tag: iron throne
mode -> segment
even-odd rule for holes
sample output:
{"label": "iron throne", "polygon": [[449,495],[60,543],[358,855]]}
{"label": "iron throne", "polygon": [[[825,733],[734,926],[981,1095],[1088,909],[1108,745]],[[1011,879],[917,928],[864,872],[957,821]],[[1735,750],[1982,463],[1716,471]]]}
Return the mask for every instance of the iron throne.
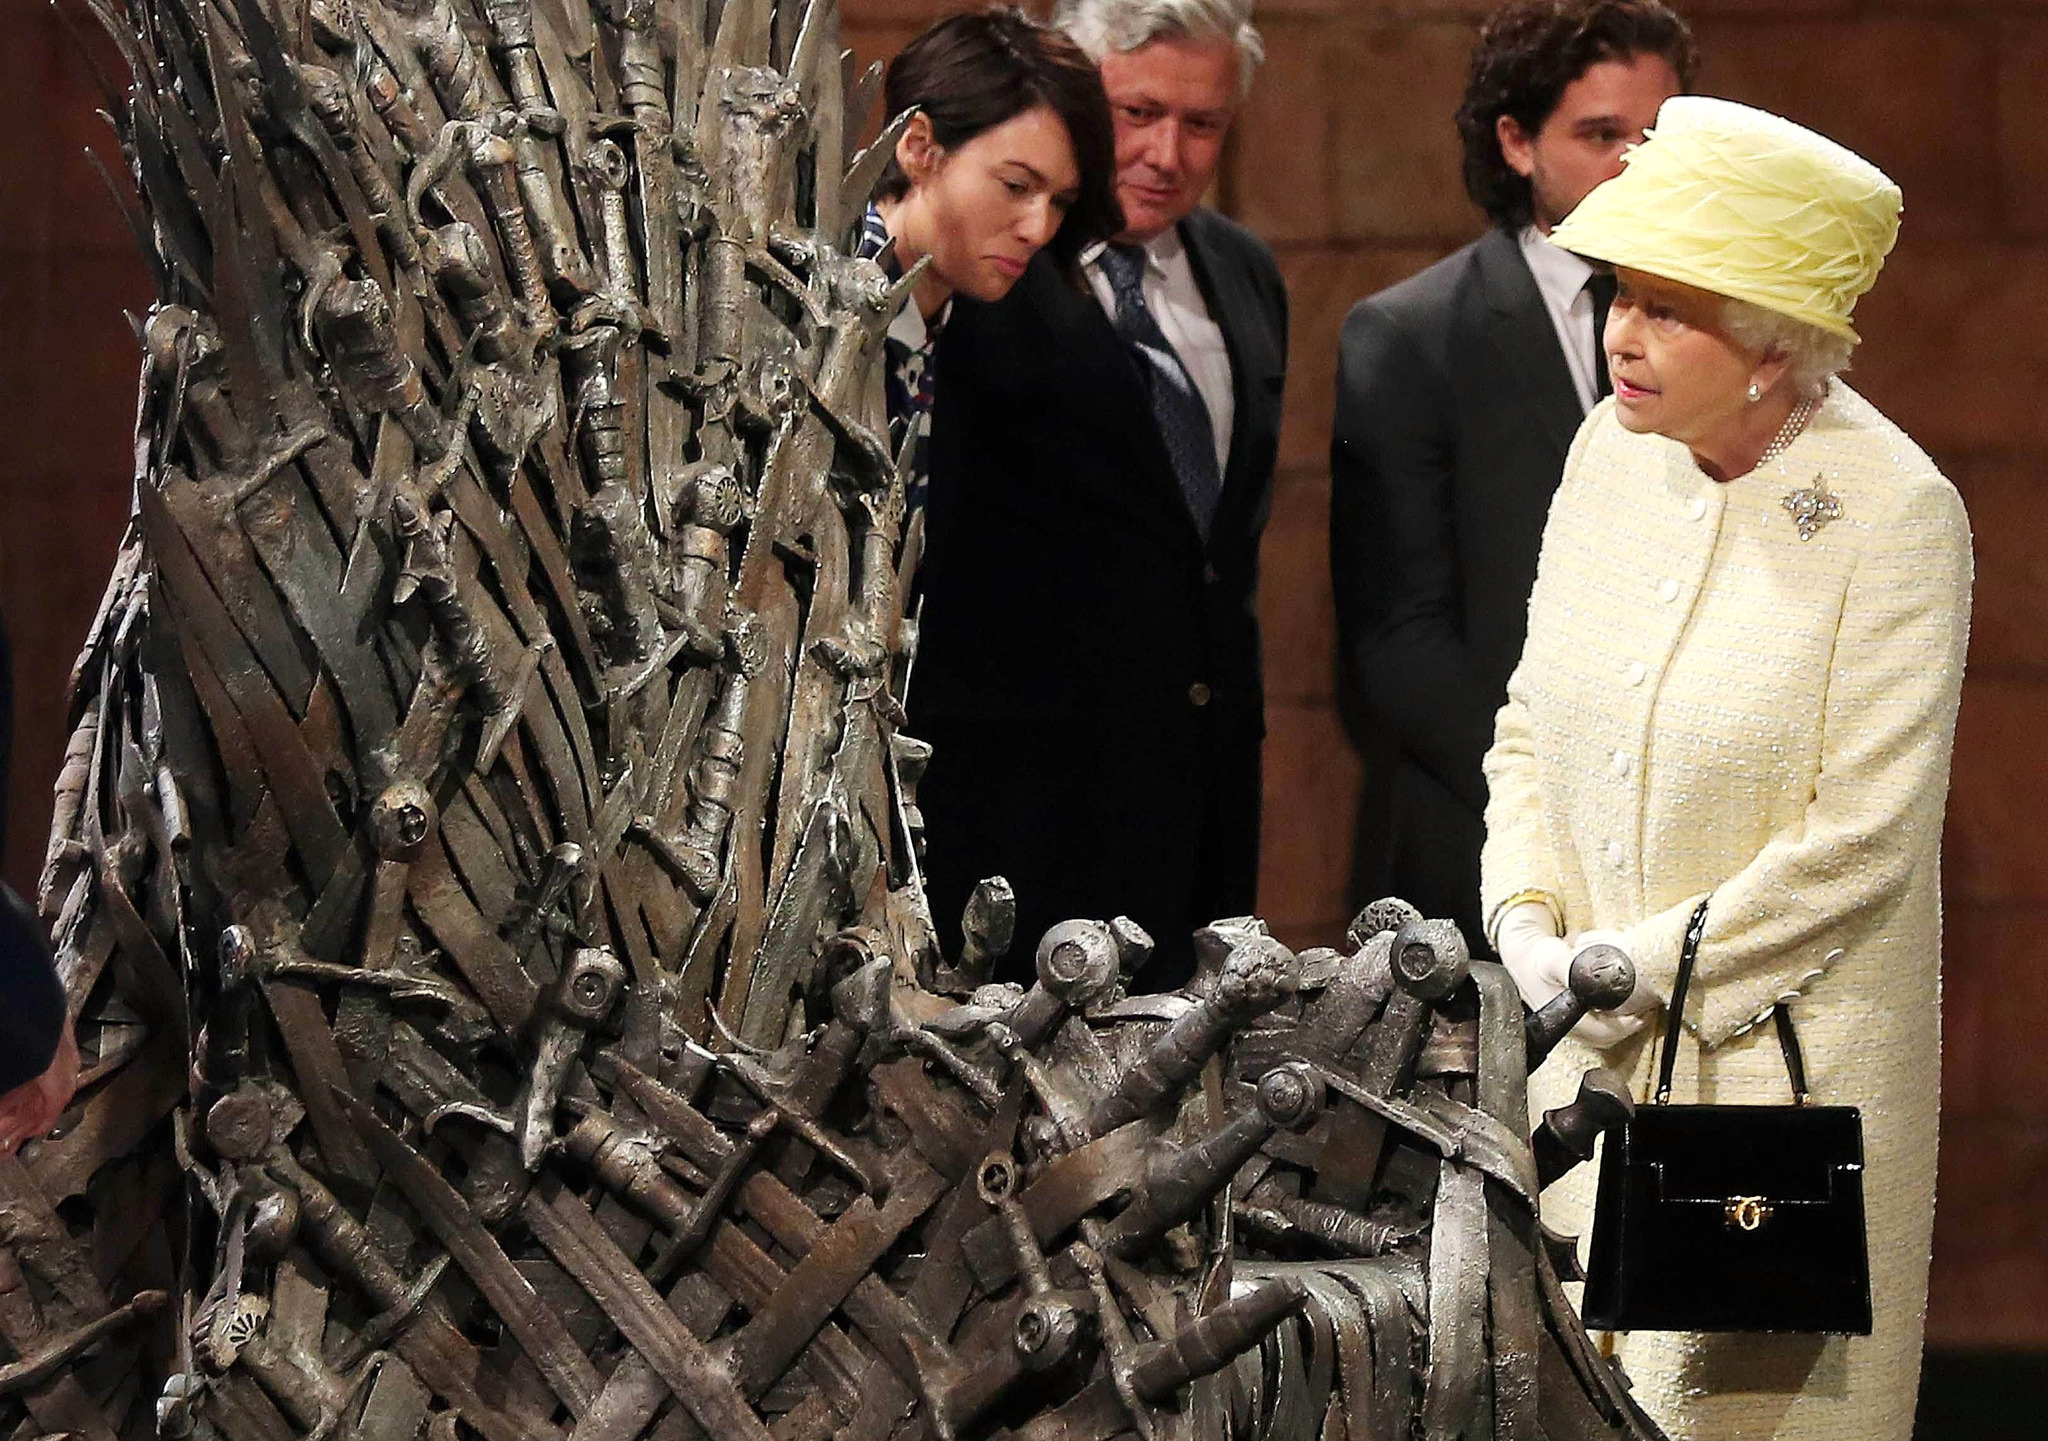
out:
{"label": "iron throne", "polygon": [[1096,1441],[1100,1438],[1655,1438],[1561,1293],[1571,1251],[1540,1233],[1534,1197],[1628,1102],[1604,1077],[1529,1136],[1525,1070],[1616,978],[1593,968],[1539,1017],[1450,928],[1388,901],[1360,916],[1347,951],[1289,952],[1249,918],[1204,929],[1198,981],[1174,995],[1125,994],[1151,940],[1123,919],[1079,919],[1032,938],[1036,987],[989,984],[1015,911],[998,879],[976,893],[961,955],[938,955],[918,879],[917,744],[897,703],[915,636],[899,602],[919,545],[884,422],[876,355],[906,285],[842,247],[897,130],[854,153],[879,85],[839,51],[835,0],[90,0],[132,71],[109,103],[136,196],[124,202],[160,296],[145,322],[132,526],[75,673],[74,723],[42,890],[88,1069],[61,1131],[0,1168],[0,1426],[13,1436],[671,1441]]}

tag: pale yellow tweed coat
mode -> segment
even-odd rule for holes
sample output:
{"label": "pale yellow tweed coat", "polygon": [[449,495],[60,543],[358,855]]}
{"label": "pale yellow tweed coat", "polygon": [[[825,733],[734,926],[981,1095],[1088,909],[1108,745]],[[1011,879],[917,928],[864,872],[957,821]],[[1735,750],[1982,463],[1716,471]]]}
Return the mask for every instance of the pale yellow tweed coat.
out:
{"label": "pale yellow tweed coat", "polygon": [[[1674,1101],[1775,1102],[1790,1098],[1785,1066],[1766,1016],[1778,998],[1792,996],[1816,1102],[1862,1107],[1875,1331],[1868,1339],[1634,1334],[1616,1344],[1646,1408],[1681,1438],[1905,1441],[1911,1432],[1924,1312],[1934,1194],[1939,1068],[1939,845],[1967,631],[1972,565],[1967,520],[1957,494],[1920,449],[1839,380],[1806,431],[1777,459],[1726,485],[1708,479],[1678,442],[1625,432],[1608,401],[1580,429],[1545,530],[1526,643],[1485,767],[1491,791],[1482,874],[1485,906],[1532,885],[1561,897],[1572,934],[1591,927],[1624,931],[1644,984],[1668,1001],[1685,925],[1700,897],[1714,894],[1682,1037]],[[1531,1082],[1532,1113],[1566,1102],[1585,1068],[1604,1063],[1631,1077],[1639,1100],[1648,1096],[1660,1025],[1603,1054],[1568,1040]],[[1595,1173],[1585,1166],[1543,1196],[1544,1219],[1568,1233],[1589,1233]],[[1819,480],[1838,498],[1842,516],[1802,541],[1782,498]]]}

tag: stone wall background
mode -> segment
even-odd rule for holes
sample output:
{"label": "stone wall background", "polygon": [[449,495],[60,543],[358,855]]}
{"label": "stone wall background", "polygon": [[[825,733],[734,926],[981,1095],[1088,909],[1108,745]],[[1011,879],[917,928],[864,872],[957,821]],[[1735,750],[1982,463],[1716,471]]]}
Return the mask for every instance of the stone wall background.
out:
{"label": "stone wall background", "polygon": [[[2048,376],[2048,0],[1689,0],[1705,59],[1701,89],[1779,110],[1862,151],[1899,181],[1907,196],[1903,241],[1858,319],[1867,341],[1852,381],[1930,450],[1966,496],[1978,543],[1976,621],[1956,755],[1946,848],[1944,1142],[1929,1342],[1946,1348],[2048,1348],[2048,1049],[2038,1040],[2048,1016]],[[1403,0],[1260,0],[1270,60],[1234,137],[1218,201],[1273,242],[1291,286],[1294,334],[1281,477],[1264,559],[1270,731],[1261,908],[1284,938],[1305,945],[1341,935],[1356,764],[1333,713],[1326,462],[1337,329],[1350,304],[1470,240],[1481,223],[1459,186],[1453,116],[1482,5]],[[141,315],[150,297],[130,242],[82,147],[112,149],[91,70],[47,5],[5,0],[0,78],[0,606],[14,641],[18,700],[4,876],[20,890],[34,885],[63,738],[62,691],[125,521],[137,350],[123,308]],[[950,5],[933,0],[843,0],[848,42],[864,60],[885,58]]]}

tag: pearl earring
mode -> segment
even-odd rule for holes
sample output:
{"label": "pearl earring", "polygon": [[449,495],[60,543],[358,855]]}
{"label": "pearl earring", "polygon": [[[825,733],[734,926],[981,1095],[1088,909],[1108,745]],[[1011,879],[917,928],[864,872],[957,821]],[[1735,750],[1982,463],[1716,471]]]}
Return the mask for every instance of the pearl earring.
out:
{"label": "pearl earring", "polygon": [[1747,399],[1752,403],[1760,401],[1762,394],[1762,389],[1758,383],[1752,381],[1747,388]]}

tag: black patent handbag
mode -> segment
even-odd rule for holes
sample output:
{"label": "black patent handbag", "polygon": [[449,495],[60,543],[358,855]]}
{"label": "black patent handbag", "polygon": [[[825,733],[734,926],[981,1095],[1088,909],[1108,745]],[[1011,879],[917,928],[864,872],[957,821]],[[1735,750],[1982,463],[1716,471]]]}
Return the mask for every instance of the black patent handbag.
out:
{"label": "black patent handbag", "polygon": [[1810,1105],[1800,1045],[1789,1010],[1782,1002],[1773,1013],[1794,1096],[1792,1105],[1672,1105],[1669,1100],[1683,1006],[1708,912],[1703,900],[1688,924],[1668,1017],[1653,1105],[1639,1107],[1626,1126],[1608,1135],[1599,1181],[1582,1315],[1588,1327],[1609,1330],[1870,1334],[1872,1320],[1864,1209],[1862,1126],[1857,1107]]}

